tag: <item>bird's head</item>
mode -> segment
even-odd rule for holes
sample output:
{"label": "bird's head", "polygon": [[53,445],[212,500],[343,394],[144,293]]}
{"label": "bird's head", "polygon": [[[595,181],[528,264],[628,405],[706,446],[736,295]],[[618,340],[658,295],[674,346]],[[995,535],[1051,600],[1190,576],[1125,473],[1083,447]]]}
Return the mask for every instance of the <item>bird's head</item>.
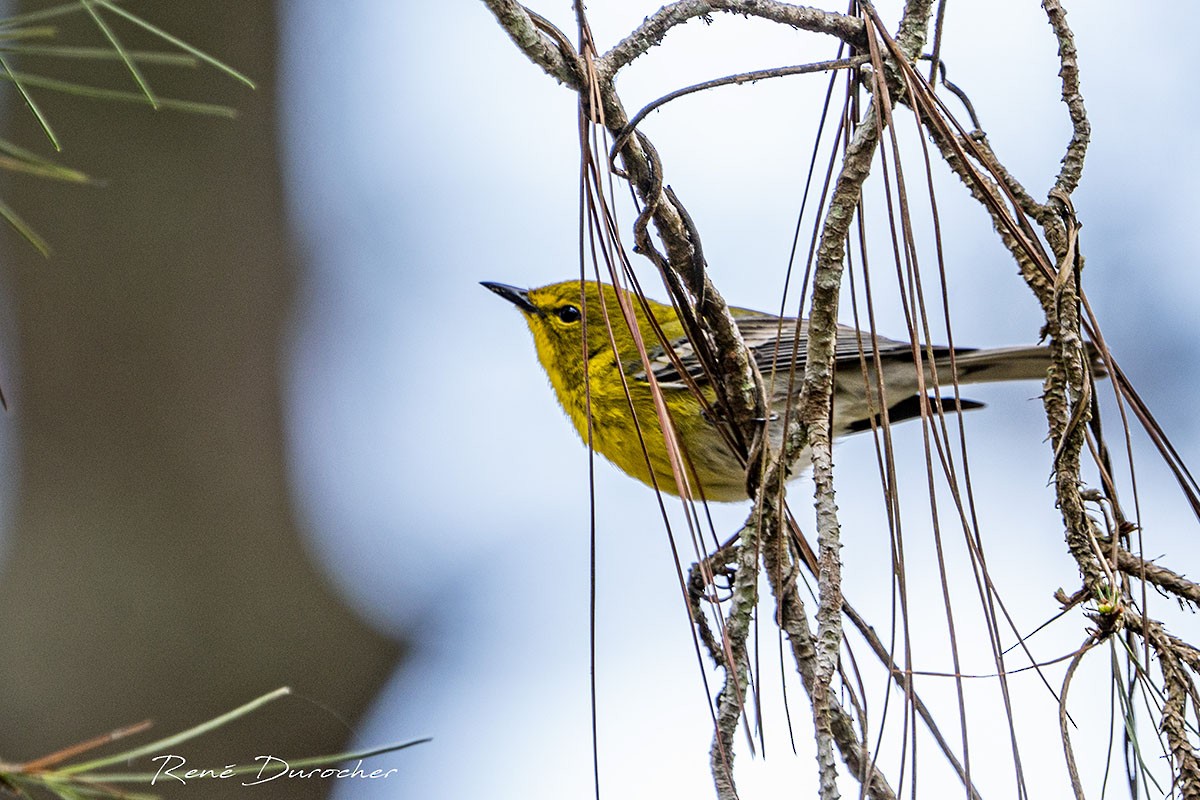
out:
{"label": "bird's head", "polygon": [[[613,286],[590,281],[570,280],[533,289],[525,289],[494,282],[482,282],[483,286],[512,303],[522,312],[534,338],[539,359],[553,381],[557,375],[577,375],[582,378],[585,351],[589,359],[598,353],[611,351],[610,331],[621,357],[636,353],[632,336],[624,322]],[[630,295],[643,335],[654,336],[636,300]],[[585,334],[587,338],[586,352],[582,341]]]}

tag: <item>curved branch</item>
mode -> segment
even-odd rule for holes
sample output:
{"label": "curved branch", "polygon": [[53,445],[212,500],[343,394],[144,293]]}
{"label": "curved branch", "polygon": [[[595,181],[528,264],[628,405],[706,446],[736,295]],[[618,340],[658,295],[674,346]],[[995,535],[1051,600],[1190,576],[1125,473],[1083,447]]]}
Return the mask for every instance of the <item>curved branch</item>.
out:
{"label": "curved branch", "polygon": [[597,66],[602,78],[610,78],[621,69],[662,42],[669,30],[696,17],[706,17],[717,11],[762,18],[812,32],[830,34],[849,44],[859,47],[866,46],[865,29],[861,19],[829,11],[770,0],[680,0],[663,7],[645,19],[643,23],[599,59]]}
{"label": "curved branch", "polygon": [[1082,171],[1091,131],[1080,89],[1078,61],[1078,56],[1072,33],[1066,21],[1066,13],[1058,0],[1044,0],[1043,5],[1059,44],[1060,74],[1062,82],[1062,98],[1068,109],[1073,128],[1073,134],[1062,161],[1062,166],[1055,184],[1057,190],[1070,194],[1077,187]]}
{"label": "curved branch", "polygon": [[1060,737],[1064,748],[1068,774],[1076,800],[1085,800],[1074,751],[1070,737],[1070,718],[1067,712],[1066,702],[1069,690],[1076,671],[1086,653],[1095,645],[1098,640],[1096,635],[1090,635],[1084,643],[1076,652],[1071,661],[1065,674],[1062,687],[1060,691],[1059,716]]}
{"label": "curved branch", "polygon": [[[936,68],[936,74],[940,79],[942,85],[958,99],[967,112],[972,124],[972,133],[982,135],[982,125],[977,115],[968,93],[955,83],[949,81],[947,77],[948,70],[945,62],[939,58],[932,56],[921,56],[922,60],[930,60]],[[929,81],[931,89],[935,86],[932,77]]]}

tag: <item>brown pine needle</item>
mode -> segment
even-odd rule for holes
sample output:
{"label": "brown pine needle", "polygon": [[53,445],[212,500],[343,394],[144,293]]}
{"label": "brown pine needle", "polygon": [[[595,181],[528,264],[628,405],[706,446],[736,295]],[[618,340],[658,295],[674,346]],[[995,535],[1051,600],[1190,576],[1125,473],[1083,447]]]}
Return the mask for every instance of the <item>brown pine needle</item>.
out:
{"label": "brown pine needle", "polygon": [[124,738],[144,732],[153,726],[153,721],[148,719],[131,725],[111,731],[56,751],[34,760],[20,765],[16,770],[21,773],[30,774],[43,771],[56,766],[75,757]]}

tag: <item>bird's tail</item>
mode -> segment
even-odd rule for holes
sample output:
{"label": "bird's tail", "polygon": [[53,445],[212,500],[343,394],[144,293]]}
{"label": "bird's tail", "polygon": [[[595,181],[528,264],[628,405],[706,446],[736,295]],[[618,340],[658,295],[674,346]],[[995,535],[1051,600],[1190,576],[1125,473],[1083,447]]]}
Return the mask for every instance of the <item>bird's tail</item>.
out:
{"label": "bird's tail", "polygon": [[[1016,380],[1044,380],[1051,363],[1050,348],[1043,346],[1020,346],[1014,347],[958,351],[954,358],[960,383],[964,384]],[[1096,377],[1103,377],[1106,373],[1097,349],[1089,342],[1086,346],[1093,372]],[[939,367],[949,369],[949,356],[939,360]]]}

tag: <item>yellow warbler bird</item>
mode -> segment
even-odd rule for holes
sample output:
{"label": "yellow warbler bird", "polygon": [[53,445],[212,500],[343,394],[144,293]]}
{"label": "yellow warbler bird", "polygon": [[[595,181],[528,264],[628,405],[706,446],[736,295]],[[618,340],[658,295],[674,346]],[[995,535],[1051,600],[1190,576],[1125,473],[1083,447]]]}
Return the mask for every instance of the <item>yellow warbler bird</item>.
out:
{"label": "yellow warbler bird", "polygon": [[[626,327],[613,286],[590,281],[571,280],[529,290],[489,281],[481,284],[520,309],[533,335],[537,355],[564,410],[586,443],[590,407],[592,447],[627,474],[676,495],[676,481],[655,408],[651,384],[631,331]],[[629,295],[650,365],[683,450],[693,495],[713,501],[746,500],[745,466],[713,419],[714,391],[673,307],[648,300],[648,307],[662,332],[662,340],[637,299]],[[874,339],[882,366],[884,392],[880,397],[870,334],[839,324],[836,343],[832,435],[837,437],[868,430],[880,421],[884,401],[890,422],[919,417],[923,399],[911,343],[879,337]],[[785,409],[794,406],[804,371],[807,322],[731,306],[730,311],[769,389],[768,433],[775,446],[781,443],[786,426]],[[960,384],[1045,378],[1051,360],[1045,346],[987,349],[955,348],[954,364]],[[951,351],[944,346],[931,349],[940,385],[951,385]],[[928,348],[922,348],[926,387],[933,387]],[[790,467],[794,475],[811,464],[807,449]],[[977,408],[983,404],[962,400],[960,408]],[[706,399],[698,398],[689,381]],[[944,407],[955,408],[953,398]]]}

